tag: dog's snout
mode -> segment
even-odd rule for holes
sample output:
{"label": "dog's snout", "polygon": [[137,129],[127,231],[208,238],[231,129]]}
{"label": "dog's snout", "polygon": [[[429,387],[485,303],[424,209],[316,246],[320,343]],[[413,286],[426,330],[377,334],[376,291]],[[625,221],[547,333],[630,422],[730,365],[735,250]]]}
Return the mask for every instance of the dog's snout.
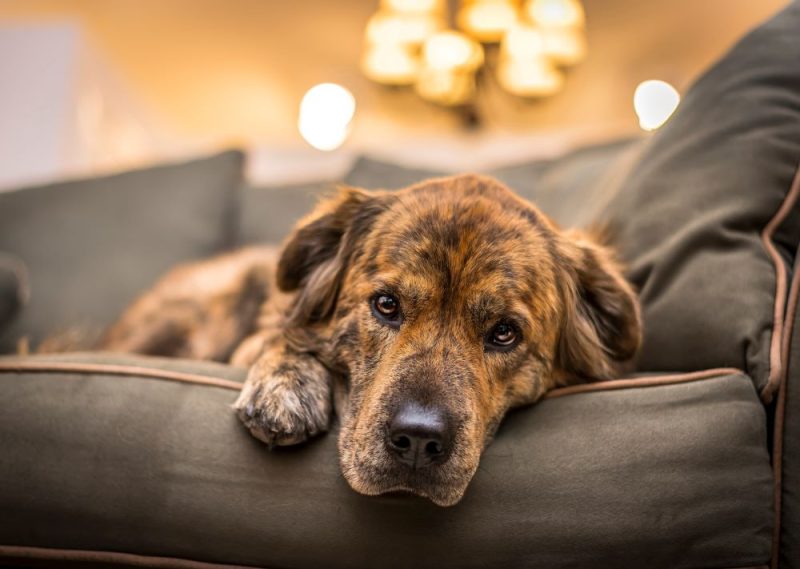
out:
{"label": "dog's snout", "polygon": [[445,461],[449,453],[453,437],[453,427],[445,412],[440,408],[410,403],[399,408],[389,421],[386,443],[391,452],[395,454],[400,462],[414,469],[419,469]]}

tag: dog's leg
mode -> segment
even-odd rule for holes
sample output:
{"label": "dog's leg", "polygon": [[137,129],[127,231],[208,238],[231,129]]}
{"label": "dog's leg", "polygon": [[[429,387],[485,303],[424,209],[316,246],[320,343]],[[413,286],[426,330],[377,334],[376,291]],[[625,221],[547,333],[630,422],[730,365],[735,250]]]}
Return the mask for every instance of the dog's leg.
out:
{"label": "dog's leg", "polygon": [[332,374],[312,355],[297,352],[285,344],[281,337],[271,339],[255,336],[253,341],[264,340],[263,349],[251,367],[246,381],[234,407],[240,419],[255,437],[270,445],[290,445],[297,444],[328,430],[332,412],[331,397]]}
{"label": "dog's leg", "polygon": [[213,258],[176,267],[131,305],[114,325],[108,329],[95,348],[108,351],[222,361],[227,361],[239,344],[256,328],[263,306],[271,302],[273,285],[272,278],[275,252],[268,248],[249,248]]}

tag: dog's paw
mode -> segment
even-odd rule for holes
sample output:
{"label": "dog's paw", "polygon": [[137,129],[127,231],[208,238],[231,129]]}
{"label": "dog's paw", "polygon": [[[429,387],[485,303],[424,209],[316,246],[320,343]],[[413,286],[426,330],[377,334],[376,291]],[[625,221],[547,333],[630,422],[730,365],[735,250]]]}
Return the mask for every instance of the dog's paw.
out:
{"label": "dog's paw", "polygon": [[[306,365],[294,366],[283,363],[271,370],[257,364],[253,367],[243,388],[233,406],[238,416],[251,434],[271,447],[275,445],[282,446],[301,443],[328,430],[331,416],[331,403],[330,382],[326,372],[318,362],[314,362],[320,369],[308,369],[315,367]],[[305,372],[312,375],[299,375]]]}

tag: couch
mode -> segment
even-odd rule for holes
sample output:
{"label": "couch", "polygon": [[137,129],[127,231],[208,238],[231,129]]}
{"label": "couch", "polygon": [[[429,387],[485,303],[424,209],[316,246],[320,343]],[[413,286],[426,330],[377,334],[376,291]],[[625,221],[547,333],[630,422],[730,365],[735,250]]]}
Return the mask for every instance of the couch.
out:
{"label": "couch", "polygon": [[690,87],[674,117],[655,135],[585,147],[559,157],[489,170],[566,227],[599,223],[609,228],[642,301],[645,336],[635,375],[557,389],[536,405],[511,412],[500,428],[461,504],[444,509],[412,496],[365,497],[352,492],[337,470],[336,430],[305,445],[269,451],[240,425],[230,408],[247,370],[214,363],[102,353],[18,354],[56,332],[100,330],[170,265],[254,242],[278,242],[318,196],[337,182],[392,189],[437,174],[361,157],[343,180],[258,189],[241,183],[242,153],[232,151],[190,162],[0,194],[0,351],[0,428],[0,564],[22,566],[248,567],[441,567],[800,568],[800,334],[791,333],[798,319],[800,219],[800,2],[794,2],[745,37]]}

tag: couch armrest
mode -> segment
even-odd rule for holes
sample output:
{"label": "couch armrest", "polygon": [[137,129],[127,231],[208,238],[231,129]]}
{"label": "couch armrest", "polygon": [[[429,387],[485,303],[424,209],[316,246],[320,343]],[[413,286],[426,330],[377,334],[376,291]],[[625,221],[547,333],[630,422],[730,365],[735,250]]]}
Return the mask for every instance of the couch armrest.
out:
{"label": "couch armrest", "polygon": [[389,567],[487,567],[510,566],[575,567],[746,567],[767,564],[770,554],[772,477],[766,446],[764,411],[749,377],[731,370],[641,379],[560,391],[534,407],[512,413],[489,448],[462,503],[445,509],[411,496],[364,497],[353,492],[340,475],[334,432],[307,445],[270,452],[243,429],[229,407],[245,371],[225,366],[134,357],[74,356],[0,359],[0,557],[17,562],[70,560],[157,566],[188,566],[189,561],[271,567],[347,567],[379,565]]}

